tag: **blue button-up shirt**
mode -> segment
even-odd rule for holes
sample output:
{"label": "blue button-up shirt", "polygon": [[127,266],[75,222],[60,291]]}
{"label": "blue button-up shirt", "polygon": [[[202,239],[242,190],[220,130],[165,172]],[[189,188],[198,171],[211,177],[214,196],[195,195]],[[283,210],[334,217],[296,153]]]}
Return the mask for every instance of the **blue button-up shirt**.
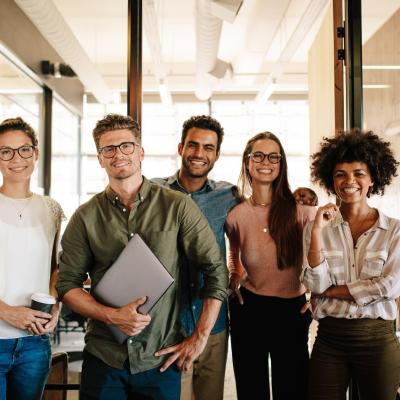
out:
{"label": "blue button-up shirt", "polygon": [[[167,178],[155,178],[153,181],[170,188],[186,194],[192,198],[201,210],[207,219],[215,235],[226,262],[226,250],[224,226],[226,217],[229,212],[235,205],[239,203],[236,187],[228,182],[207,180],[205,184],[199,191],[190,193],[185,190],[178,180],[179,171],[174,175]],[[184,329],[189,336],[192,333],[201,313],[203,301],[198,294],[203,285],[203,276],[196,271],[192,271],[189,265],[187,269],[189,273],[183,275],[182,282],[183,287],[187,289],[182,298],[182,307],[180,315],[180,319]],[[228,324],[227,307],[226,303],[223,303],[217,320],[211,332],[213,334],[220,332],[226,329]]]}

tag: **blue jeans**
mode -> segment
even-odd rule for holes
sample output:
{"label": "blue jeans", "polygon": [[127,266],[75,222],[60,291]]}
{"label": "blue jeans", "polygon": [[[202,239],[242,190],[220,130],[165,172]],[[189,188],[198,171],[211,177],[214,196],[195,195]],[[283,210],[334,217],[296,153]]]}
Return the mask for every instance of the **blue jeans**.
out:
{"label": "blue jeans", "polygon": [[41,336],[31,336],[14,339],[0,339],[0,399],[19,400],[40,400],[47,378],[50,367],[51,359],[51,347],[49,339],[47,335]]}
{"label": "blue jeans", "polygon": [[161,373],[158,368],[130,375],[128,363],[126,361],[122,369],[114,368],[106,364],[101,360],[88,352],[84,350],[81,381],[80,400],[108,400],[112,399],[125,400],[179,400],[180,396],[181,372],[177,369],[175,365],[171,365],[165,372]]}

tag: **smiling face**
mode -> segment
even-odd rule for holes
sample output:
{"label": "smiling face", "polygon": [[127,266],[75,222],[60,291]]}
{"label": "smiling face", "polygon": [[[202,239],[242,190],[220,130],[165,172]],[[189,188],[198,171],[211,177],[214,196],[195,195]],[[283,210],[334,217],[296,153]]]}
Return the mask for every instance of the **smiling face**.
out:
{"label": "smiling face", "polygon": [[369,190],[373,187],[373,183],[368,166],[362,162],[353,162],[349,163],[340,163],[335,166],[333,174],[333,181],[335,192],[340,199],[345,203],[354,203],[362,201],[365,201]]}
{"label": "smiling face", "polygon": [[194,127],[189,129],[184,144],[180,143],[178,147],[178,152],[182,159],[182,167],[181,169],[184,174],[190,177],[195,178],[206,177],[211,169],[212,169],[219,156],[219,152],[217,152],[217,144],[218,140],[217,135],[214,131]]}
{"label": "smiling face", "polygon": [[[29,181],[35,167],[35,164],[38,158],[38,150],[35,149],[32,157],[28,158],[22,158],[17,151],[11,160],[7,161],[0,160],[0,171],[3,176],[3,182],[18,183]],[[12,130],[0,134],[0,148],[7,148],[16,149],[25,145],[32,146],[33,144],[31,139],[25,132],[18,130]]]}
{"label": "smiling face", "polygon": [[[271,163],[266,156],[263,161],[259,163],[254,162],[250,157],[248,160],[248,170],[251,177],[253,187],[256,183],[265,184],[269,184],[273,182],[278,176],[280,171],[280,163]],[[251,151],[253,153],[260,152],[268,154],[272,153],[276,153],[280,154],[280,148],[278,144],[274,140],[268,139],[262,139],[254,142]]]}
{"label": "smiling face", "polygon": [[[110,182],[114,180],[123,180],[132,177],[141,178],[141,168],[140,164],[144,157],[144,152],[141,146],[135,146],[133,154],[124,155],[119,149],[116,149],[115,155],[111,158],[107,158],[100,154],[97,157],[102,168],[104,168],[109,178]],[[124,142],[136,142],[133,133],[127,129],[119,129],[121,130],[116,130],[105,132],[99,137],[99,148],[111,145],[117,146]]]}

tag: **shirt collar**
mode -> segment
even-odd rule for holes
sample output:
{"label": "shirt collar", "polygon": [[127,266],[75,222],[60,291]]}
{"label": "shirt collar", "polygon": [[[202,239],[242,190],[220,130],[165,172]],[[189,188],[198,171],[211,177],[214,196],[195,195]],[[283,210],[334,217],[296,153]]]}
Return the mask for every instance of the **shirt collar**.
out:
{"label": "shirt collar", "polygon": [[[143,176],[143,181],[138,193],[137,194],[135,198],[134,202],[138,201],[143,202],[149,192],[150,188],[150,184],[148,180]],[[120,203],[121,202],[117,193],[112,189],[110,185],[107,185],[106,189],[105,190],[105,194],[109,201],[114,205],[118,202]]]}
{"label": "shirt collar", "polygon": [[[166,179],[168,185],[174,185],[178,186],[181,190],[187,193],[187,192],[184,187],[180,184],[179,179],[179,169],[175,174]],[[204,185],[201,189],[193,193],[199,193],[208,192],[214,190],[215,190],[215,182],[211,180],[207,179]]]}
{"label": "shirt collar", "polygon": [[[384,230],[388,230],[389,224],[389,220],[387,216],[383,213],[377,209],[378,213],[378,218],[377,222],[374,226],[375,228],[379,228]],[[340,212],[341,211],[339,211],[336,216],[335,220],[332,223],[332,227],[337,227],[340,225],[345,222]]]}

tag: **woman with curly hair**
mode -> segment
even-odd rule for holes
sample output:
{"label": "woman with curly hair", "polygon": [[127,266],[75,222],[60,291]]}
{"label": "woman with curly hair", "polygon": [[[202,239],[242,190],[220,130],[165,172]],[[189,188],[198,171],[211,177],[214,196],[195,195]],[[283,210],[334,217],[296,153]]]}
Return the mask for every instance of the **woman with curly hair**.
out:
{"label": "woman with curly hair", "polygon": [[307,371],[309,358],[307,345],[309,325],[312,317],[306,307],[305,290],[299,279],[302,265],[302,231],[305,224],[315,216],[315,207],[297,204],[288,183],[286,154],[278,138],[270,132],[264,132],[255,136],[248,141],[242,157],[242,166],[239,181],[241,193],[246,199],[232,210],[227,217],[226,226],[230,245],[229,264],[231,279],[231,287],[237,295],[230,303],[231,343],[238,400],[265,400],[270,398],[268,356],[271,360],[273,398],[280,400],[306,400]]}
{"label": "woman with curly hair", "polygon": [[325,138],[319,151],[312,156],[312,176],[328,193],[337,195],[339,205],[329,203],[319,208],[313,223],[308,224],[304,232],[304,266],[302,278],[304,284],[316,295],[313,313],[319,324],[318,333],[311,356],[309,382],[309,400],[345,400],[350,378],[357,382],[360,400],[394,400],[400,381],[400,345],[394,331],[394,322],[397,312],[395,299],[400,295],[400,221],[389,217],[367,203],[371,194],[383,194],[385,188],[396,174],[398,163],[395,159],[389,145],[372,132],[353,131],[333,138]]}

